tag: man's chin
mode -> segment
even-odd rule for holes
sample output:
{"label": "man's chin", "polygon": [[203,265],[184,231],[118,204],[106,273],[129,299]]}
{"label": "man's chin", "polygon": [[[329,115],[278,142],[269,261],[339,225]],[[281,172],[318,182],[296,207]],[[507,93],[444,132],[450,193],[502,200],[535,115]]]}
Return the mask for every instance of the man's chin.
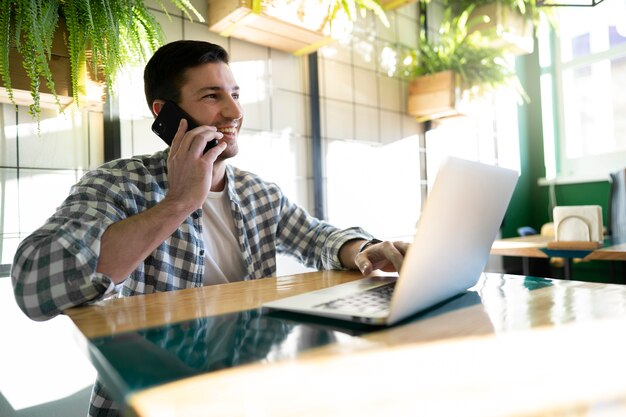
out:
{"label": "man's chin", "polygon": [[217,159],[222,160],[223,160],[235,157],[238,154],[239,150],[237,145],[235,144],[231,144],[227,146],[227,147],[218,157]]}

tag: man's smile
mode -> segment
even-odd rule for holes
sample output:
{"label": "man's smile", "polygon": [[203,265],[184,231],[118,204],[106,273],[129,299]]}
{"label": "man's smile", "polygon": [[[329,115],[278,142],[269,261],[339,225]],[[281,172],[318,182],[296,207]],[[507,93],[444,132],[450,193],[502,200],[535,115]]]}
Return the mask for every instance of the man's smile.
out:
{"label": "man's smile", "polygon": [[226,134],[232,134],[237,133],[237,126],[233,126],[235,127],[221,127],[217,128],[217,131]]}

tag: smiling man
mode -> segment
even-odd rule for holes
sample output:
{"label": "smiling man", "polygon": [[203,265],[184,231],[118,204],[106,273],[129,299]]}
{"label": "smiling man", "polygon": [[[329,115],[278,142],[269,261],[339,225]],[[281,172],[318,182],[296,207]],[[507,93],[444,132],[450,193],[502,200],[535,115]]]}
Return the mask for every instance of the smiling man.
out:
{"label": "smiling man", "polygon": [[[181,121],[170,148],[153,154],[112,161],[86,174],[72,189],[69,196],[43,226],[22,241],[16,253],[11,274],[17,302],[27,315],[36,320],[48,319],[72,307],[114,296],[127,296],[261,278],[276,275],[276,253],[288,253],[310,267],[321,269],[360,269],[365,275],[376,269],[391,271],[400,268],[408,244],[401,242],[379,242],[361,228],[340,229],[309,215],[304,209],[290,201],[278,186],[226,163],[239,152],[237,139],[243,122],[243,112],[239,99],[240,90],[228,64],[228,53],[218,45],[200,41],[178,41],[162,46],[148,62],[144,72],[145,94],[152,112],[157,115],[167,100],[177,103],[200,126],[188,131],[186,119]],[[89,415],[117,416],[117,405],[109,398],[104,387],[96,382]],[[205,144],[216,139],[218,144],[205,153]]]}

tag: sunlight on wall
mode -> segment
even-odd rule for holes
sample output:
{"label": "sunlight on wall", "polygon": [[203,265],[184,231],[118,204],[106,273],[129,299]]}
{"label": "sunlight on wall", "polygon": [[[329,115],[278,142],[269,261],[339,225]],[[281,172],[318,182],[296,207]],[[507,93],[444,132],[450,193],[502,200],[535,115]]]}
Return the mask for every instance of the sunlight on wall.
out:
{"label": "sunlight on wall", "polygon": [[[419,146],[417,136],[412,136],[383,146],[374,146],[364,143],[340,141],[329,142],[326,164],[327,182],[327,194],[333,197],[328,200],[328,220],[340,227],[361,226],[379,238],[392,239],[402,239],[412,236],[419,216],[420,208]],[[355,192],[366,188],[367,192]],[[376,167],[389,167],[382,170]]]}
{"label": "sunlight on wall", "polygon": [[152,114],[147,104],[143,88],[143,75],[144,67],[127,68],[123,75],[117,78],[116,89],[116,94],[119,104],[119,116],[121,120],[128,120],[144,118],[153,119]]}
{"label": "sunlight on wall", "polygon": [[256,61],[245,61],[231,62],[230,66],[241,90],[240,102],[243,104],[258,102],[263,102],[267,97],[267,79],[268,75],[266,69],[266,62],[258,60]]}
{"label": "sunlight on wall", "polygon": [[504,93],[473,102],[471,108],[471,117],[459,117],[444,119],[430,131],[426,133],[427,165],[427,176],[430,186],[435,178],[441,162],[446,156],[453,156],[473,160],[492,165],[496,165],[512,169],[520,172],[521,166],[520,156],[517,111],[517,104],[513,96]]}
{"label": "sunlight on wall", "polygon": [[238,139],[240,152],[232,161],[233,165],[244,170],[252,172],[259,175],[265,180],[277,183],[289,199],[306,207],[308,202],[307,187],[305,183],[307,176],[307,166],[306,162],[307,143],[304,138],[297,138],[285,133],[259,132],[252,132],[242,131]]}

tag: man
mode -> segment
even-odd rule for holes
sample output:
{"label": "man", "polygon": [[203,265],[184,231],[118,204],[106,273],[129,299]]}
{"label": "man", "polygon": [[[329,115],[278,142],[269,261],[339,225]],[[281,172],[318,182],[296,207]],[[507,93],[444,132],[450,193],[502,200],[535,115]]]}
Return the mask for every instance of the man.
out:
{"label": "man", "polygon": [[[161,47],[149,61],[144,73],[146,99],[153,113],[158,114],[166,100],[173,100],[201,126],[187,132],[187,122],[182,120],[170,148],[154,154],[113,161],[85,175],[72,189],[69,197],[46,223],[22,242],[16,253],[11,274],[16,298],[23,311],[34,320],[45,320],[69,308],[116,294],[126,296],[266,277],[276,274],[276,253],[290,253],[306,265],[320,269],[358,269],[367,275],[374,269],[399,270],[407,247],[405,242],[378,242],[360,228],[341,230],[313,217],[287,199],[276,185],[226,163],[239,152],[237,137],[243,123],[243,114],[239,99],[239,88],[229,67],[227,51],[216,45],[199,41],[177,41]],[[96,382],[89,415],[116,415],[117,405],[111,401],[100,383]],[[218,139],[218,145],[203,154],[206,143]]]}

